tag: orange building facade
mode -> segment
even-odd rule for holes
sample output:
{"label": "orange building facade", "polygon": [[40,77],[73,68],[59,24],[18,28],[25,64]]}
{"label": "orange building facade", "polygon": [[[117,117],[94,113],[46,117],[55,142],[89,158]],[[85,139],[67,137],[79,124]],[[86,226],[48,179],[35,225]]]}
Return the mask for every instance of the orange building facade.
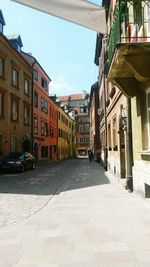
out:
{"label": "orange building facade", "polygon": [[53,101],[49,97],[49,85],[51,80],[37,60],[31,55],[26,53],[22,53],[25,59],[29,62],[33,69],[33,100],[32,98],[33,106],[33,116],[32,120],[33,130],[33,153],[37,160],[38,161],[42,160],[55,159],[57,158],[57,108]]}

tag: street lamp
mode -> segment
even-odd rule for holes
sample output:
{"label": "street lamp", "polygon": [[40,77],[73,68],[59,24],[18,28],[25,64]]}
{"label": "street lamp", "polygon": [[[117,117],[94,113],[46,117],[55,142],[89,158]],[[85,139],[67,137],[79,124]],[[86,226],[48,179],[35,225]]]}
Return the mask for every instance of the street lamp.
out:
{"label": "street lamp", "polygon": [[121,111],[121,119],[123,127],[123,130],[127,130],[127,112],[126,108],[123,108],[122,106]]}

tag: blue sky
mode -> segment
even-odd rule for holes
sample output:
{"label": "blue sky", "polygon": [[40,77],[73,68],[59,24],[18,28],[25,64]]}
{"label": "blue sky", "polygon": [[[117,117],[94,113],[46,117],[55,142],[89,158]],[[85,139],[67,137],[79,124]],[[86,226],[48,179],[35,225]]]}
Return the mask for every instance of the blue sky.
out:
{"label": "blue sky", "polygon": [[[23,44],[23,51],[27,52],[31,52],[34,57],[35,57],[52,80],[50,87],[50,94],[56,93],[57,96],[77,93],[81,93],[83,89],[90,93],[91,85],[97,81],[98,69],[94,62],[96,38],[96,32],[87,29],[38,11],[13,2],[9,0],[0,0],[0,8],[2,11],[6,24],[4,30],[4,35],[15,34],[20,34]],[[100,0],[93,0],[94,3],[100,4]]]}

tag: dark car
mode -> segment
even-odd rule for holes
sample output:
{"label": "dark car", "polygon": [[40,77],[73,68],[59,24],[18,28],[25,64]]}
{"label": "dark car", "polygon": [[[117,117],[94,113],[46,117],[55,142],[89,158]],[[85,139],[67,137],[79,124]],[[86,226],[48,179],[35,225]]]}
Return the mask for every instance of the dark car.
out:
{"label": "dark car", "polygon": [[0,170],[7,170],[18,171],[23,172],[28,169],[34,169],[36,165],[36,160],[34,156],[30,153],[28,152],[22,153],[24,152],[10,152],[10,153],[0,160]]}

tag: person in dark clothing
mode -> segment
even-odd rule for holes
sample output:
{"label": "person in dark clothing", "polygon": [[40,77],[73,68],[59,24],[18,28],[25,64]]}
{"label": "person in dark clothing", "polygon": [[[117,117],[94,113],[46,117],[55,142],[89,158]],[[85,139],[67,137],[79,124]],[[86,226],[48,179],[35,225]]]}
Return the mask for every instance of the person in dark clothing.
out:
{"label": "person in dark clothing", "polygon": [[90,150],[92,149],[88,150],[88,155],[90,163],[91,162],[93,158],[93,152]]}

